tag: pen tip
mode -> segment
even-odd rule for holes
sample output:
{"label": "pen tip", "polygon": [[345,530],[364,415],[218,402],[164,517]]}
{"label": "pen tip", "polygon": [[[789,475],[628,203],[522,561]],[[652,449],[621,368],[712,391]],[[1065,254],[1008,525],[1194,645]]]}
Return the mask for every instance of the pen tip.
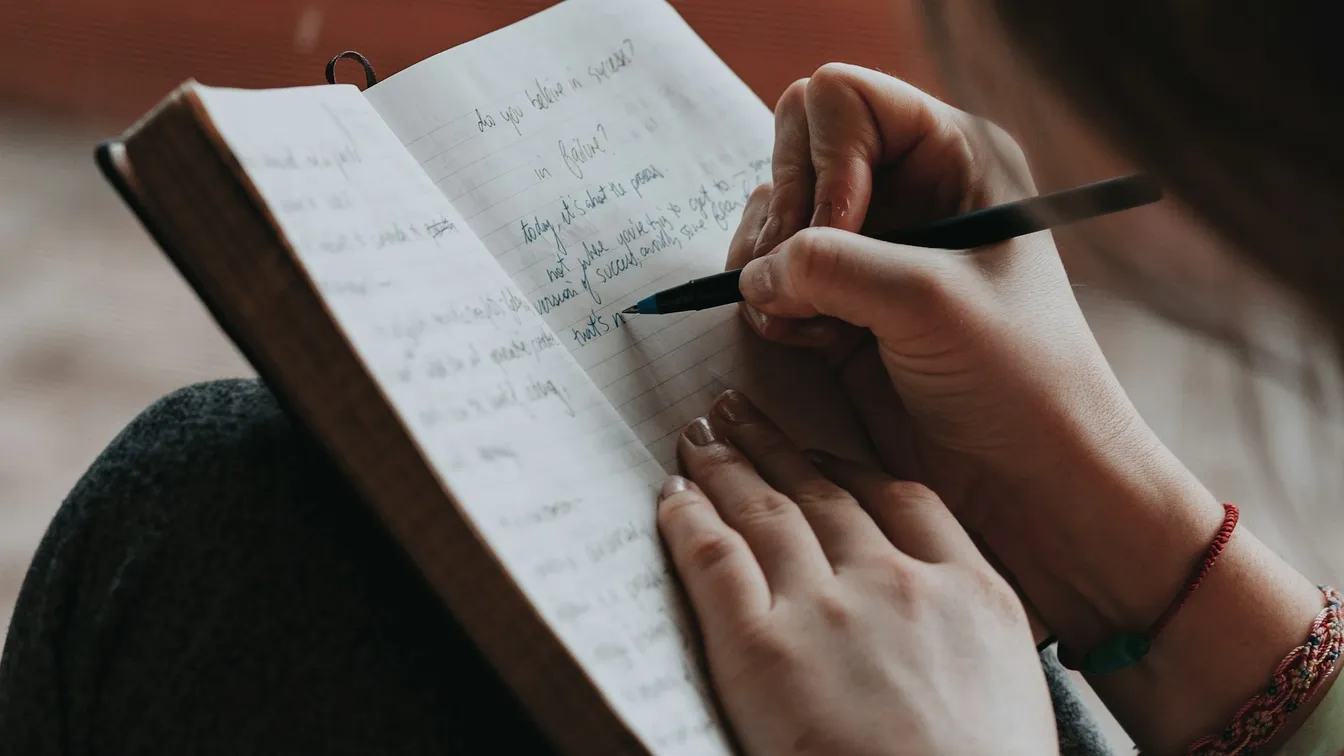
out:
{"label": "pen tip", "polygon": [[621,314],[638,314],[639,310],[638,305],[636,305],[623,309]]}

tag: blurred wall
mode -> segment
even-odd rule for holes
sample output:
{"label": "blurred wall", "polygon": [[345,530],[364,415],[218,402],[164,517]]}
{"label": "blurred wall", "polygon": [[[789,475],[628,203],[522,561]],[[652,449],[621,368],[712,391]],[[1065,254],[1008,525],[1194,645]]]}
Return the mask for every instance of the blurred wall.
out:
{"label": "blurred wall", "polygon": [[[0,77],[0,103],[34,105],[59,112],[122,123],[135,119],[187,77],[212,85],[247,87],[291,86],[321,83],[326,62],[340,50],[355,49],[369,57],[383,78],[429,56],[548,7],[554,0],[0,0],[0,49],[5,50],[4,75]],[[772,104],[788,83],[832,59],[882,68],[927,88],[936,89],[933,64],[919,47],[920,25],[914,0],[672,0],[673,5],[766,102]]]}

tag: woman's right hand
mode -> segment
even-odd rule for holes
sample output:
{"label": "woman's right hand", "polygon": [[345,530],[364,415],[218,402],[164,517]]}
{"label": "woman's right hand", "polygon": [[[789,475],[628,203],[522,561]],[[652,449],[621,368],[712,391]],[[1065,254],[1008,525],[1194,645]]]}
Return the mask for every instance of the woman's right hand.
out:
{"label": "woman's right hand", "polygon": [[[1220,506],[1147,428],[1117,383],[1081,313],[1049,233],[1036,234],[970,253],[909,248],[877,241],[869,236],[1034,194],[1021,152],[1004,133],[887,75],[851,66],[829,65],[788,89],[777,108],[773,184],[752,195],[727,266],[741,267],[746,319],[760,335],[780,343],[818,348],[837,369],[890,474],[931,486],[1008,569],[1053,630],[1082,644],[1103,640],[1115,623],[1145,623],[1157,615],[1183,575],[1221,516]],[[1092,564],[1119,548],[1157,575],[1157,587],[1136,579],[1133,589],[1088,584]],[[1124,512],[1164,512],[1165,530],[1126,537]],[[1076,596],[1092,596],[1098,609],[1080,613]]]}

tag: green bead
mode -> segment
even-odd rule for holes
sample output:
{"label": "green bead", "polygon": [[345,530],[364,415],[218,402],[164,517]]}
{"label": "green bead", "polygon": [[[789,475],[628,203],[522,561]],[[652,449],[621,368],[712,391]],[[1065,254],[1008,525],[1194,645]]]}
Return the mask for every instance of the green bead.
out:
{"label": "green bead", "polygon": [[1090,651],[1083,660],[1082,669],[1085,673],[1096,675],[1111,674],[1136,663],[1148,653],[1151,647],[1150,640],[1143,634],[1134,633],[1117,635]]}

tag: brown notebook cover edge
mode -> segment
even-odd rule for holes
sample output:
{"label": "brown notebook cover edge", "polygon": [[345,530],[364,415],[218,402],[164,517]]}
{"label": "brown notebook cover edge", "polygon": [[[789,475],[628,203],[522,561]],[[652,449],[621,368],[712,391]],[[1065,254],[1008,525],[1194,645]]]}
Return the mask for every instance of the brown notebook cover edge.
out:
{"label": "brown notebook cover edge", "polygon": [[[225,308],[211,297],[186,262],[182,253],[155,221],[136,187],[133,167],[126,159],[126,141],[144,124],[154,119],[159,112],[175,104],[192,110],[206,138],[239,180],[242,188],[262,211],[272,231],[286,249],[290,246],[276,226],[273,218],[219,136],[200,102],[190,91],[196,82],[187,81],[120,138],[103,141],[95,149],[95,161],[106,179],[205,306],[221,329],[272,391],[281,407],[296,420],[312,428],[298,402],[290,397],[282,381],[277,381],[267,368],[267,360],[253,349]],[[509,569],[482,543],[482,556],[496,563],[504,580],[508,582],[526,610],[534,616],[538,627],[564,656],[565,661],[593,692],[595,700],[601,702],[602,696],[595,684],[537,612],[509,574]],[[529,704],[532,714],[557,745],[572,746],[564,750],[574,753],[589,753],[589,748],[573,749],[577,739],[571,728],[544,727],[543,720],[556,718],[539,715]],[[611,753],[649,753],[647,749],[615,712],[604,706],[606,716],[624,732],[623,747]],[[388,528],[388,532],[450,611],[455,611],[441,589],[415,556],[415,550]],[[319,433],[314,434],[344,473],[351,474],[344,460]],[[480,539],[469,519],[462,513],[448,490],[441,491],[456,511],[455,516]],[[520,699],[529,697],[502,670],[503,665],[486,656]],[[376,511],[381,508],[364,497],[368,505]],[[483,649],[482,640],[473,636],[473,641]],[[615,745],[609,738],[600,738],[609,745]],[[376,390],[378,383],[369,377]]]}

